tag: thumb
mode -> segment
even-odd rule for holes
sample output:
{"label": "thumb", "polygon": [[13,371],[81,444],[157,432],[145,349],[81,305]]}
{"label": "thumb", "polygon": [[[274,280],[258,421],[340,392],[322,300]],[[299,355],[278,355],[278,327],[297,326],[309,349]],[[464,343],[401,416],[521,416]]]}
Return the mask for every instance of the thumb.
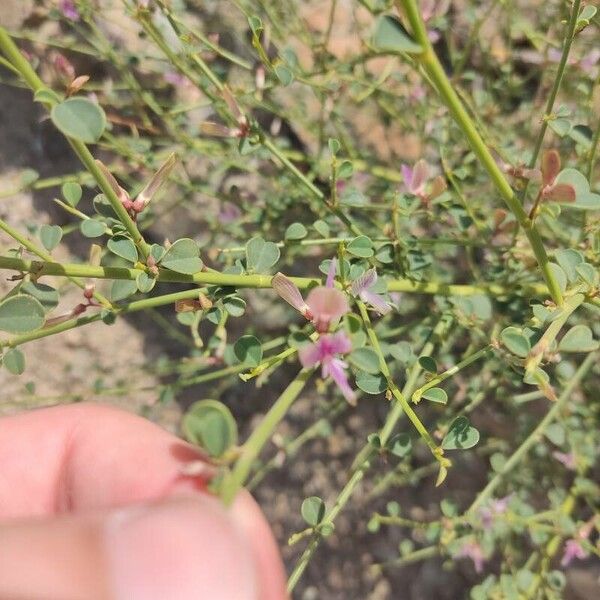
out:
{"label": "thumb", "polygon": [[[103,600],[203,600],[259,600],[263,596],[257,563],[244,527],[213,498],[205,495],[186,498],[173,498],[158,503],[128,506],[105,513],[72,515],[6,523],[0,526],[0,598],[17,598],[43,600],[70,599]],[[280,595],[267,596],[284,599],[285,595],[282,590]]]}

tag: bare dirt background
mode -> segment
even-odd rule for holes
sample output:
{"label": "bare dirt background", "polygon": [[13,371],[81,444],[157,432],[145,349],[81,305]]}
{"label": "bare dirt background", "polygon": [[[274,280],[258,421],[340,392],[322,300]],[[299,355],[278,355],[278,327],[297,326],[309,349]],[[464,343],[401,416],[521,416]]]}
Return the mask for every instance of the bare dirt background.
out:
{"label": "bare dirt background", "polygon": [[[141,413],[176,433],[182,408],[203,395],[200,387],[188,389],[173,402],[159,405],[153,387],[161,383],[151,366],[160,357],[176,358],[182,349],[175,341],[166,339],[154,321],[143,314],[134,318],[120,319],[110,327],[97,323],[25,346],[28,368],[21,377],[10,376],[5,369],[0,372],[0,413],[8,414],[36,406],[68,401],[91,400],[111,403]],[[382,529],[376,536],[365,531],[369,513],[385,506],[385,497],[374,504],[359,492],[349,508],[336,521],[336,532],[322,545],[294,596],[303,600],[353,600],[424,599],[456,600],[467,597],[465,590],[479,580],[468,562],[462,561],[450,572],[441,560],[431,560],[416,566],[374,575],[367,566],[393,556],[401,539],[398,531]],[[271,521],[289,567],[293,566],[300,548],[286,546],[288,535],[303,528],[298,509],[304,497],[317,494],[331,503],[345,482],[350,461],[363,443],[365,432],[374,430],[379,418],[365,401],[357,411],[338,420],[331,435],[308,444],[289,466],[268,475],[255,494]],[[35,168],[42,177],[72,172],[79,167],[61,138],[53,131],[27,91],[1,85],[0,90],[0,190],[11,189],[23,168]],[[21,193],[0,200],[0,217],[24,232],[30,223],[65,222],[51,201],[55,190],[45,192]],[[267,387],[260,390],[229,392],[223,400],[232,405],[243,431],[249,429],[285,382],[285,372],[271,379]],[[436,514],[439,498],[430,480],[414,491],[393,493],[388,496],[400,502],[412,518],[424,519]],[[598,568],[571,568],[567,597],[576,600],[591,600],[599,597]],[[281,434],[299,433],[314,420],[317,395],[313,390],[294,408]],[[15,31],[31,12],[34,0],[0,0],[0,24]],[[457,503],[466,504],[485,478],[485,466],[471,463],[469,480],[452,482]],[[384,156],[398,149],[393,133],[358,119],[356,130],[372,136]],[[90,243],[82,240],[63,244],[55,256],[61,260],[84,260]],[[148,389],[124,397],[93,392],[99,381],[106,387],[143,387]],[[331,37],[338,53],[352,48],[352,37],[339,26]],[[317,26],[324,13],[323,2],[306,2],[304,9],[310,22]],[[80,301],[80,290],[67,285],[63,298],[65,311]],[[417,141],[402,140],[402,153],[419,155]],[[4,274],[0,279],[0,296],[12,287]],[[7,238],[0,239],[0,252],[10,247]],[[135,37],[124,37],[124,43],[136,43]],[[172,317],[167,309],[164,318]],[[35,396],[29,393],[35,385]]]}

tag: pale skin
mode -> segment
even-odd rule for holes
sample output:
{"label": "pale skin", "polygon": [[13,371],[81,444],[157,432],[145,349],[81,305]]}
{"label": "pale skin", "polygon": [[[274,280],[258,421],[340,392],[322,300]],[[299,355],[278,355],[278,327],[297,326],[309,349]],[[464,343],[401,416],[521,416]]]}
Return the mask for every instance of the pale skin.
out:
{"label": "pale skin", "polygon": [[282,562],[268,523],[249,493],[242,492],[229,510],[207,492],[203,476],[181,474],[185,465],[202,459],[198,451],[152,423],[129,413],[98,405],[80,404],[35,410],[0,420],[0,600],[155,600],[167,598],[171,600],[286,600],[285,579]]}

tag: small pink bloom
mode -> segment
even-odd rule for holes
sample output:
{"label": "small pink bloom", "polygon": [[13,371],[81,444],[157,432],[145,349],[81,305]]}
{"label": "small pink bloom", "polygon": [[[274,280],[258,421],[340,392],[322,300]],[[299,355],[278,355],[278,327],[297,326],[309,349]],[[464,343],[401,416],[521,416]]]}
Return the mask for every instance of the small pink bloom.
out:
{"label": "small pink bloom", "polygon": [[555,451],[551,454],[555,459],[564,465],[567,469],[572,470],[576,470],[576,460],[575,456],[573,452],[565,453],[559,451]]}
{"label": "small pink bloom", "polygon": [[488,506],[483,507],[478,511],[482,522],[483,529],[490,529],[493,523],[494,518],[505,513],[512,495],[510,494],[503,498],[492,500]]}
{"label": "small pink bloom", "polygon": [[235,221],[240,218],[242,213],[238,206],[230,202],[226,201],[220,206],[218,216],[219,220],[224,223],[230,223]]}
{"label": "small pink bloom", "polygon": [[348,364],[336,356],[340,354],[345,354],[351,351],[352,347],[351,342],[346,333],[342,331],[336,332],[338,333],[321,335],[315,343],[304,347],[299,350],[299,356],[301,364],[305,368],[313,367],[318,364],[321,364],[323,378],[331,377],[334,381],[348,402],[354,405],[356,404],[356,396],[349,384],[345,370]]}
{"label": "small pink bloom", "polygon": [[467,541],[462,547],[457,555],[460,558],[470,558],[472,561],[476,572],[480,574],[483,570],[483,567],[485,560],[482,549],[479,543],[475,541]]}
{"label": "small pink bloom", "polygon": [[312,320],[312,315],[307,304],[303,298],[299,289],[290,279],[281,273],[279,272],[271,279],[271,284],[273,288],[279,296],[309,320]]}
{"label": "small pink bloom", "polygon": [[73,1],[74,0],[61,0],[59,4],[59,9],[63,16],[67,19],[76,22],[80,20],[80,15]]}
{"label": "small pink bloom", "polygon": [[542,199],[549,201],[564,202],[575,202],[576,198],[576,190],[571,184],[555,182],[556,178],[560,172],[561,166],[560,156],[556,150],[549,150],[544,152],[541,163],[542,181],[542,186],[541,195]]}
{"label": "small pink bloom", "polygon": [[381,295],[369,290],[377,283],[377,274],[375,269],[371,268],[353,282],[351,287],[351,291],[354,296],[358,296],[364,302],[371,305],[376,311],[382,315],[389,313],[391,309],[390,305],[385,300]]}
{"label": "small pink bloom", "polygon": [[404,164],[401,165],[401,170],[405,185],[408,191],[412,194],[418,196],[424,196],[426,191],[425,188],[429,175],[429,164],[421,158],[412,168]]}
{"label": "small pink bloom", "polygon": [[561,561],[561,566],[564,567],[568,566],[574,559],[583,559],[588,556],[588,552],[582,547],[580,539],[570,539],[565,542],[564,551]]}
{"label": "small pink bloom", "polygon": [[312,319],[316,329],[321,333],[326,332],[329,328],[331,323],[335,322],[345,314],[349,312],[350,308],[345,294],[340,290],[330,287],[325,287],[319,286],[311,290],[308,295],[306,302],[312,315]]}
{"label": "small pink bloom", "polygon": [[272,285],[276,292],[287,302],[312,322],[319,333],[325,333],[333,322],[334,323],[350,310],[346,295],[341,291],[333,287],[336,270],[336,260],[332,258],[327,277],[326,285],[313,288],[305,301],[296,285],[283,274],[277,273],[272,280]]}

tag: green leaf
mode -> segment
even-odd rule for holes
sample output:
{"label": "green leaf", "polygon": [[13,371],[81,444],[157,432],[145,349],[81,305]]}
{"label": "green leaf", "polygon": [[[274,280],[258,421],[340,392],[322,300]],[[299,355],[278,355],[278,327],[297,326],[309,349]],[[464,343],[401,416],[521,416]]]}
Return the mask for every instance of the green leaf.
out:
{"label": "green leaf", "polygon": [[547,121],[549,126],[558,136],[563,137],[569,133],[572,127],[572,124],[569,119],[563,118],[555,118]]}
{"label": "green leaf", "polygon": [[471,425],[467,417],[459,416],[451,424],[448,432],[442,442],[442,448],[446,450],[459,449],[468,449],[476,445],[480,438],[479,431]]}
{"label": "green leaf", "polygon": [[114,236],[108,240],[107,247],[112,253],[122,258],[131,263],[135,264],[138,260],[138,251],[133,241],[129,238],[125,236]]}
{"label": "green leaf", "polygon": [[597,286],[600,279],[598,272],[591,264],[587,263],[583,263],[576,266],[576,271],[578,275],[587,285],[592,286]]}
{"label": "green leaf", "polygon": [[198,401],[192,404],[182,419],[182,429],[187,440],[203,448],[213,457],[220,457],[230,448],[236,445],[238,439],[237,426],[234,418],[227,406],[215,400],[206,399]]}
{"label": "green leaf", "polygon": [[233,317],[241,317],[245,313],[246,307],[246,302],[241,298],[237,296],[229,296],[223,299],[223,306],[229,315]]}
{"label": "green leaf", "polygon": [[577,279],[577,275],[576,266],[584,262],[584,257],[580,252],[572,249],[562,249],[555,252],[555,260],[565,273],[569,282],[574,283]]}
{"label": "green leaf", "polygon": [[34,331],[42,327],[45,321],[45,313],[42,304],[35,298],[29,295],[23,294],[18,294],[9,297],[0,303],[0,330],[11,333],[19,334]]}
{"label": "green leaf", "polygon": [[6,353],[1,359],[2,365],[3,363],[5,367],[11,374],[19,375],[23,373],[25,369],[25,358],[23,353],[17,348],[10,348]]}
{"label": "green leaf", "polygon": [[348,357],[351,364],[361,370],[371,374],[376,374],[380,372],[379,358],[376,352],[372,348],[365,347],[361,348],[355,348]]}
{"label": "green leaf", "polygon": [[282,64],[278,64],[278,65],[274,67],[274,72],[278,79],[284,86],[288,86],[292,83],[294,79],[294,75],[292,71],[286,66]]}
{"label": "green leaf", "polygon": [[330,233],[330,229],[328,224],[324,221],[319,219],[313,223],[313,226],[317,232],[321,237],[325,238],[329,237]]}
{"label": "green leaf", "polygon": [[203,264],[199,256],[199,249],[195,241],[189,238],[181,238],[173,243],[168,249],[161,261],[161,266],[173,271],[184,274],[194,274],[202,270]]}
{"label": "green leaf", "polygon": [[421,368],[430,373],[436,374],[438,369],[436,361],[432,357],[428,356],[420,356],[418,359],[419,365],[420,363]]}
{"label": "green leaf", "polygon": [[41,241],[44,248],[50,252],[59,244],[63,236],[63,232],[60,226],[56,225],[49,225],[45,224],[40,227],[39,237]]}
{"label": "green leaf", "polygon": [[252,238],[247,242],[245,247],[246,257],[246,265],[248,269],[258,273],[264,273],[268,272],[270,268],[276,264],[280,256],[280,251],[276,244],[272,242],[266,242],[262,237],[258,236]]}
{"label": "green leaf", "polygon": [[405,433],[401,433],[392,437],[388,443],[388,446],[391,454],[397,457],[402,458],[408,455],[412,448],[412,442],[409,434]]}
{"label": "green leaf", "polygon": [[565,291],[568,283],[568,279],[566,274],[564,270],[557,264],[549,261],[548,266],[554,277],[556,279],[561,291]]}
{"label": "green leaf", "polygon": [[576,196],[576,201],[562,204],[563,208],[570,208],[582,210],[600,210],[600,194],[591,193],[588,180],[580,171],[572,168],[567,168],[560,172],[555,181],[558,183],[566,183],[571,185],[575,188]]}
{"label": "green leaf", "polygon": [[591,352],[595,350],[600,346],[599,342],[594,340],[591,329],[586,325],[576,325],[569,330],[563,337],[559,344],[558,348],[559,352],[569,352],[573,353],[582,352]]}
{"label": "green leaf", "polygon": [[287,227],[284,238],[287,240],[300,240],[304,238],[308,233],[306,227],[300,223],[296,222]]}
{"label": "green leaf", "polygon": [[423,393],[421,397],[436,403],[446,404],[448,400],[447,393],[442,389],[437,387],[433,387]]}
{"label": "green leaf", "polygon": [[250,335],[246,335],[239,338],[234,345],[234,354],[239,361],[251,367],[255,367],[261,362],[263,354],[262,346],[259,340],[254,336]]}
{"label": "green leaf", "polygon": [[81,199],[82,195],[82,188],[78,183],[74,182],[67,182],[62,185],[61,191],[64,198],[67,203],[72,207],[76,207]]}
{"label": "green leaf", "polygon": [[152,244],[151,248],[150,249],[150,256],[152,256],[157,264],[161,261],[164,256],[166,252],[166,249],[162,246],[158,244]]}
{"label": "green leaf", "polygon": [[316,496],[308,497],[302,502],[301,509],[301,514],[306,523],[310,526],[313,527],[317,526],[323,519],[325,515],[325,504],[322,499]]}
{"label": "green leaf", "polygon": [[102,135],[106,126],[106,117],[102,108],[97,104],[83,97],[78,97],[74,98],[70,98],[54,106],[51,112],[51,118],[55,126],[65,135],[85,143],[94,143],[98,141]]}
{"label": "green leaf", "polygon": [[27,294],[37,299],[43,307],[46,313],[55,308],[59,302],[59,294],[57,290],[48,285],[37,282],[25,281],[20,288],[20,293]]}
{"label": "green leaf", "polygon": [[112,285],[110,295],[112,301],[117,302],[126,298],[137,292],[137,285],[136,281],[130,280],[115,280]]}
{"label": "green leaf", "polygon": [[116,218],[117,216],[112,206],[107,198],[104,194],[97,194],[93,199],[93,207],[96,213],[101,216],[109,218]]}
{"label": "green leaf", "polygon": [[353,239],[347,246],[347,251],[351,254],[358,257],[367,258],[373,256],[374,252],[372,242],[367,236],[362,235]]}
{"label": "green leaf", "polygon": [[366,393],[375,395],[382,393],[387,390],[387,382],[385,378],[382,374],[373,374],[362,371],[358,371],[355,378],[357,387]]}
{"label": "green leaf", "polygon": [[329,150],[332,155],[336,155],[339,151],[341,147],[340,141],[335,138],[329,138],[328,140],[328,144]]}
{"label": "green leaf", "polygon": [[62,99],[55,91],[49,88],[43,88],[36,91],[34,95],[34,101],[37,102],[53,105],[52,104],[60,102]]}
{"label": "green leaf", "polygon": [[353,165],[349,160],[345,160],[340,163],[337,169],[337,177],[340,179],[346,179],[352,176],[354,169]]}
{"label": "green leaf", "polygon": [[518,328],[510,326],[506,328],[501,332],[500,337],[502,342],[511,353],[523,358],[529,354],[531,347],[529,340]]}
{"label": "green leaf", "polygon": [[263,30],[263,25],[261,19],[257,16],[253,15],[248,18],[248,22],[251,30],[254,35],[258,36]]}
{"label": "green leaf", "polygon": [[390,15],[383,15],[378,18],[375,27],[372,39],[372,44],[376,49],[384,51],[402,53],[421,53],[423,50],[422,46],[413,40],[404,28],[398,19]]}
{"label": "green leaf", "polygon": [[107,226],[102,222],[93,218],[89,218],[91,219],[86,219],[80,222],[79,227],[81,234],[88,238],[94,238],[99,237],[106,233],[107,233]]}
{"label": "green leaf", "polygon": [[154,287],[156,283],[156,278],[143,271],[137,275],[135,283],[138,291],[142,293],[149,293]]}

